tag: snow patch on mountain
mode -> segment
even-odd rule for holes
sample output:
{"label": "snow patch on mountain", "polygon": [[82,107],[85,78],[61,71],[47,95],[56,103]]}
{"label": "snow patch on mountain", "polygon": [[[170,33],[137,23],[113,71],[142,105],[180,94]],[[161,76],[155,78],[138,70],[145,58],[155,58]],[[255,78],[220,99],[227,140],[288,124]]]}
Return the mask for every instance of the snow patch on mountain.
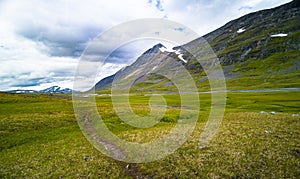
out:
{"label": "snow patch on mountain", "polygon": [[6,91],[9,93],[26,94],[30,94],[47,93],[55,93],[66,94],[70,94],[74,91],[72,89],[68,88],[66,88],[62,89],[61,87],[57,86],[53,86],[42,90],[37,91],[35,90],[26,90],[20,89],[16,90]]}
{"label": "snow patch on mountain", "polygon": [[62,89],[61,87],[57,86],[53,86],[48,88],[38,91],[40,92],[38,93],[62,93],[67,94],[72,93],[72,89],[68,88],[66,88]]}
{"label": "snow patch on mountain", "polygon": [[159,48],[161,52],[170,52],[171,53],[177,51],[175,50],[172,48],[172,49],[164,47],[160,47],[162,48]]}
{"label": "snow patch on mountain", "polygon": [[179,54],[178,57],[178,58],[184,62],[184,63],[188,63],[186,62],[188,61],[183,58],[183,54]]}
{"label": "snow patch on mountain", "polygon": [[162,52],[166,52],[173,53],[177,54],[179,59],[185,63],[187,63],[187,59],[186,61],[183,57],[183,54],[179,51],[181,50],[176,50],[172,49],[174,48],[170,49],[163,47],[161,47],[160,50]]}
{"label": "snow patch on mountain", "polygon": [[237,32],[238,33],[242,33],[247,30],[243,27],[244,28],[240,28]]}
{"label": "snow patch on mountain", "polygon": [[276,34],[270,36],[272,37],[284,37],[288,36],[288,34],[280,33],[281,34]]}

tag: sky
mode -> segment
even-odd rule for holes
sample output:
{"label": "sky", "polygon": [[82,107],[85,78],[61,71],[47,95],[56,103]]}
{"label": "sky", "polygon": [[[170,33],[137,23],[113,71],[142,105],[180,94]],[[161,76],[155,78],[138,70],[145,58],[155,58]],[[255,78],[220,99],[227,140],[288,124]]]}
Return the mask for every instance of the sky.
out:
{"label": "sky", "polygon": [[[66,88],[72,88],[76,69],[81,56],[88,44],[98,35],[119,24],[133,20],[144,18],[157,18],[175,21],[188,27],[202,36],[220,27],[228,22],[251,12],[274,7],[290,2],[292,0],[209,0],[118,0],[111,0],[107,1],[101,0],[57,0],[53,1],[41,0],[0,0],[0,91],[20,89],[28,89],[39,90],[56,85]],[[113,52],[105,61],[99,73],[99,80],[114,73],[123,67],[131,63],[146,50],[150,48],[159,41],[155,40],[143,41],[129,44],[122,47]],[[180,27],[174,27],[174,30],[184,33],[185,29]],[[90,88],[93,84],[85,87]]]}

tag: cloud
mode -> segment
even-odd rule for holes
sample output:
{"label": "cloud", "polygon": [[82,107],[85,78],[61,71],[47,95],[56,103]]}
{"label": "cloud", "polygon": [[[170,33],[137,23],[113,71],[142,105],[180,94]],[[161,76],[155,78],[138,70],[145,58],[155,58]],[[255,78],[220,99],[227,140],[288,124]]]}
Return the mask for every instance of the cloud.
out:
{"label": "cloud", "polygon": [[68,79],[73,78],[74,74],[74,69],[76,69],[78,59],[74,58],[66,57],[52,57],[42,53],[41,52],[45,47],[41,44],[37,42],[31,41],[25,38],[16,36],[16,37],[7,38],[3,41],[0,42],[2,48],[0,48],[1,59],[0,62],[0,90],[6,90],[25,87],[28,86],[36,86],[42,83],[46,83]]}
{"label": "cloud", "polygon": [[[0,67],[0,90],[5,90],[25,87],[30,86],[34,88],[43,84],[49,84],[67,82],[63,87],[72,87],[69,81],[73,78],[79,58],[88,43],[100,33],[112,26],[116,24],[137,18],[148,17],[162,17],[161,13],[156,7],[152,7],[145,1],[122,1],[112,0],[108,3],[107,1],[95,1],[89,0],[85,1],[75,0],[71,2],[60,0],[54,2],[33,0],[23,1],[15,1],[5,0],[0,2]],[[116,51],[108,61],[115,62],[117,67],[122,66],[129,61],[129,58],[134,58],[130,54],[122,51]],[[98,56],[91,56],[91,61],[97,61]],[[121,58],[120,55],[126,55],[127,58]],[[107,70],[111,73],[117,71],[114,67],[115,71]]]}
{"label": "cloud", "polygon": [[[267,8],[271,8],[292,1],[290,0],[250,0],[246,1],[238,0],[226,0],[228,1],[220,0],[213,0],[209,1],[203,0],[183,0],[179,1],[163,1],[162,5],[164,8],[165,15],[168,19],[176,21],[183,24],[196,31],[201,36],[206,34],[220,27],[231,20],[238,18],[242,16],[251,12],[261,10]],[[253,7],[251,8],[243,8],[241,7]]]}
{"label": "cloud", "polygon": [[239,10],[250,10],[254,7],[248,6],[243,6],[238,9]]}
{"label": "cloud", "polygon": [[[136,59],[138,57],[141,55],[147,50],[153,46],[161,42],[162,41],[158,40],[140,39],[141,40],[136,40],[123,45],[118,48],[106,58],[105,63],[118,64],[129,64],[133,63]],[[169,45],[166,41],[165,44]]]}
{"label": "cloud", "polygon": [[[87,46],[97,35],[102,33],[114,26],[124,22],[141,18],[166,18],[170,20],[178,22],[191,28],[201,35],[205,34],[221,26],[230,20],[237,18],[250,12],[266,8],[271,8],[290,1],[286,0],[252,0],[246,1],[230,0],[226,1],[218,0],[207,1],[203,0],[125,0],[127,1],[113,0],[107,1],[101,0],[97,1],[91,0],[74,0],[70,1],[62,0],[50,1],[30,0],[24,1],[0,0],[0,90],[5,90],[21,88],[31,88],[35,89],[47,87],[50,85],[58,85],[71,88],[78,62],[82,53]],[[151,47],[156,41],[146,41],[144,42],[137,42],[120,47],[110,54],[103,66],[101,74],[98,75],[100,79],[115,72],[119,69],[131,63],[144,51]],[[93,49],[87,56],[86,60],[96,65],[100,58],[106,58],[104,55],[112,48],[114,39],[122,38],[119,36],[111,36],[111,42],[103,41],[102,49],[97,48]],[[152,24],[145,24],[135,30],[145,32]],[[169,27],[178,33],[185,33],[185,28],[178,27]],[[160,31],[152,32],[158,37],[162,36],[165,32]]]}
{"label": "cloud", "polygon": [[182,31],[186,28],[178,27],[176,28],[174,28],[174,30],[178,31]]}
{"label": "cloud", "polygon": [[85,47],[87,42],[92,39],[98,34],[102,32],[109,27],[118,23],[137,18],[148,17],[162,17],[155,7],[152,8],[142,1],[122,1],[112,0],[108,3],[107,1],[97,1],[87,0],[85,1],[75,0],[71,3],[67,1],[59,0],[53,2],[47,1],[30,0],[26,1],[8,1],[8,0],[1,3],[2,7],[4,6],[2,13],[0,11],[1,20],[6,21],[13,27],[13,30],[16,34],[33,41],[43,43],[48,49],[48,54],[52,56],[70,56],[79,57]]}
{"label": "cloud", "polygon": [[155,5],[155,6],[159,11],[163,11],[164,9],[162,5],[163,2],[160,0],[149,0],[148,3]]}

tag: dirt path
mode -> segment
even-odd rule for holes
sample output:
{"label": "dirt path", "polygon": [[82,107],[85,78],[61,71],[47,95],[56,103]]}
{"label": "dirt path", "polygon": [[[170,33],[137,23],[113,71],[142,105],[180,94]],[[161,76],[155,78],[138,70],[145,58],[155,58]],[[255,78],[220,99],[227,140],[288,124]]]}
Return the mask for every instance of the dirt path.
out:
{"label": "dirt path", "polygon": [[141,170],[138,166],[139,165],[135,164],[123,162],[120,160],[124,160],[126,157],[125,151],[124,151],[115,144],[113,142],[102,139],[98,137],[96,132],[94,128],[91,123],[88,115],[86,115],[84,119],[86,128],[87,128],[92,137],[92,139],[103,145],[107,151],[109,151],[111,155],[115,159],[117,164],[124,172],[127,176],[137,179],[144,179],[153,178],[151,177],[143,174]]}

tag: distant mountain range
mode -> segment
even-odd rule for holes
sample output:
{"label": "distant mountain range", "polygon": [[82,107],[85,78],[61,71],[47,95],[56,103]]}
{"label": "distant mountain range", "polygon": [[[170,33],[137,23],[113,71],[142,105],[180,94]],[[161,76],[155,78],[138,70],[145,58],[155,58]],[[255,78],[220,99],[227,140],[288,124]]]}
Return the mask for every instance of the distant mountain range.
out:
{"label": "distant mountain range", "polygon": [[30,94],[47,93],[64,94],[71,94],[73,92],[72,89],[68,88],[62,88],[58,86],[54,86],[41,90],[37,91],[35,90],[16,90],[6,91],[10,93],[15,93]]}
{"label": "distant mountain range", "polygon": [[[130,88],[136,91],[173,91],[176,87],[170,80],[158,74],[171,75],[175,75],[177,79],[182,77],[183,69],[187,69],[194,79],[199,90],[209,90],[209,83],[201,65],[197,60],[198,56],[208,64],[211,57],[206,56],[207,49],[202,48],[204,38],[219,59],[223,69],[228,89],[248,89],[271,88],[281,88],[300,87],[300,0],[295,0],[279,7],[251,13],[235,20],[229,22],[218,29],[186,44],[171,49],[167,49],[161,44],[157,44],[145,52],[132,64],[120,70],[113,75],[100,80],[94,87],[95,91],[108,90],[111,88],[113,82],[123,88]],[[209,73],[213,73],[212,69]]]}

